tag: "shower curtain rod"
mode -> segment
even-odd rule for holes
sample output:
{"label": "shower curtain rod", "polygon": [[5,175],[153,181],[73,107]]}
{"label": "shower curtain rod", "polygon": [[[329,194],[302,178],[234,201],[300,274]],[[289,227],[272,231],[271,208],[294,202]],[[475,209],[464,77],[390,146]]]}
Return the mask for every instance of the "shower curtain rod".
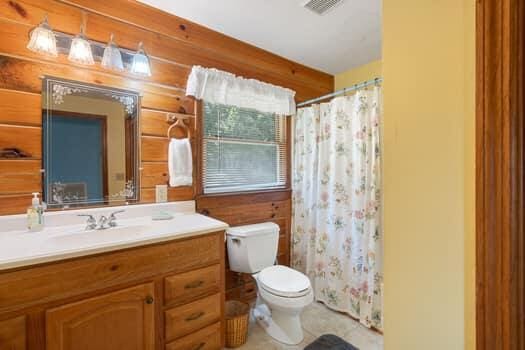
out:
{"label": "shower curtain rod", "polygon": [[360,83],[342,89],[329,94],[325,95],[309,100],[297,104],[297,107],[301,107],[317,102],[333,97],[360,89],[368,86],[381,83],[383,80],[382,76],[377,78]]}

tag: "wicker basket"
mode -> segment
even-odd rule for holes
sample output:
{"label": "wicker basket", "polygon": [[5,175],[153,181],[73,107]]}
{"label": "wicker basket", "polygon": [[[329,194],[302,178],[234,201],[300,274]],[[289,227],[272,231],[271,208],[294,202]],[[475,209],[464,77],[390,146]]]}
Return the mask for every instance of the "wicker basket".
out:
{"label": "wicker basket", "polygon": [[246,343],[248,331],[249,317],[249,312],[250,308],[249,304],[239,301],[231,300],[226,302],[226,308],[225,312],[226,320],[226,347],[231,348],[238,347]]}

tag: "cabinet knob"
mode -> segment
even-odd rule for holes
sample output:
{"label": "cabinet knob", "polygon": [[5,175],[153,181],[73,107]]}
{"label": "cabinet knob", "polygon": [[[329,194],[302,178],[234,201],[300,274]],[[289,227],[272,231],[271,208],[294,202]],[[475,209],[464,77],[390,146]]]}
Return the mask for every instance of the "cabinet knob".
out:
{"label": "cabinet knob", "polygon": [[147,296],[145,300],[146,304],[153,304],[154,300],[155,299],[151,296]]}

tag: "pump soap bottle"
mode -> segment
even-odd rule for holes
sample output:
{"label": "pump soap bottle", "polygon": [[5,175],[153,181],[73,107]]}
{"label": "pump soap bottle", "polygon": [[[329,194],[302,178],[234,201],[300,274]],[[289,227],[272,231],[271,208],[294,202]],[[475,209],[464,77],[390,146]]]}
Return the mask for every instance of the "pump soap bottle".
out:
{"label": "pump soap bottle", "polygon": [[37,191],[36,193],[32,193],[33,197],[31,202],[31,206],[27,210],[27,225],[29,231],[38,231],[42,230],[44,226],[43,217],[43,205],[40,203],[39,194]]}

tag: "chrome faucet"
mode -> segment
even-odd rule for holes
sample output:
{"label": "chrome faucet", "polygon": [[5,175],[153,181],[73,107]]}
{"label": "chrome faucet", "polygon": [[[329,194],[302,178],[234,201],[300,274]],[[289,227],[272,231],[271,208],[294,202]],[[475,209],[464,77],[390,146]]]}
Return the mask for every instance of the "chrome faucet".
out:
{"label": "chrome faucet", "polygon": [[115,215],[121,213],[125,212],[125,210],[117,210],[119,211],[112,212],[109,217],[108,220],[108,225],[109,227],[113,227],[117,226],[116,217]]}
{"label": "chrome faucet", "polygon": [[86,226],[85,230],[93,230],[97,228],[97,222],[93,215],[87,214],[79,214],[76,216],[83,217],[87,217]]}
{"label": "chrome faucet", "polygon": [[105,215],[101,215],[97,221],[93,215],[87,214],[79,214],[76,216],[84,217],[88,217],[85,230],[102,230],[117,226],[116,218],[116,214],[124,212],[126,210],[119,210],[112,213],[107,218]]}
{"label": "chrome faucet", "polygon": [[101,215],[98,220],[98,225],[97,230],[102,230],[107,228],[110,226],[106,226],[107,221],[108,223],[108,218],[106,216],[102,215]]}

